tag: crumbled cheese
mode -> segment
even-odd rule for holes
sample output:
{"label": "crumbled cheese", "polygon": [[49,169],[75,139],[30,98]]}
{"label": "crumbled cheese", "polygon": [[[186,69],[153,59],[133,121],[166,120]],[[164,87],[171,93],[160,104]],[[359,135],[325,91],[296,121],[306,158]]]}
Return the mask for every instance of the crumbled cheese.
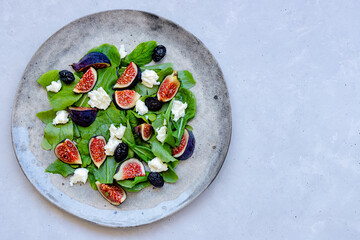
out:
{"label": "crumbled cheese", "polygon": [[123,136],[125,132],[126,128],[126,127],[121,124],[120,124],[119,128],[116,128],[112,123],[109,129],[110,133],[110,138],[114,138],[115,137],[119,139],[119,140],[122,139]]}
{"label": "crumbled cheese", "polygon": [[165,141],[167,134],[167,127],[165,126],[160,127],[162,128],[157,128],[156,130],[157,134],[156,138],[161,142],[163,143]]}
{"label": "crumbled cheese", "polygon": [[151,88],[155,85],[161,85],[159,84],[161,83],[156,81],[160,78],[154,70],[150,70],[146,69],[146,70],[142,72],[141,77],[142,81],[141,83],[145,86]]}
{"label": "crumbled cheese", "polygon": [[171,110],[171,111],[174,116],[174,121],[176,121],[182,117],[186,116],[185,115],[185,110],[187,107],[187,103],[182,103],[181,101],[175,100],[174,101]]}
{"label": "crumbled cheese", "polygon": [[88,176],[88,172],[90,171],[85,168],[79,168],[74,171],[74,175],[70,178],[70,186],[73,186],[75,183],[80,182],[84,183],[85,184],[87,180]]}
{"label": "crumbled cheese", "polygon": [[67,111],[63,110],[56,112],[56,116],[53,120],[53,125],[64,124],[65,124],[69,121],[69,117],[68,119],[69,113]]}
{"label": "crumbled cheese", "polygon": [[111,137],[107,143],[104,148],[105,148],[105,151],[106,155],[111,156],[115,155],[114,154],[114,152],[117,146],[121,143],[123,142],[115,137],[112,138]]}
{"label": "crumbled cheese", "polygon": [[163,124],[165,127],[167,123],[166,119],[165,118]]}
{"label": "crumbled cheese", "polygon": [[47,91],[53,92],[55,93],[59,92],[62,86],[61,81],[59,80],[57,81],[52,81],[51,84],[46,87]]}
{"label": "crumbled cheese", "polygon": [[88,95],[90,99],[88,102],[88,103],[91,107],[95,107],[99,109],[106,110],[109,106],[111,102],[111,100],[109,96],[105,90],[101,87],[96,90],[94,90],[88,93]]}
{"label": "crumbled cheese", "polygon": [[111,156],[113,156],[116,148],[122,142],[121,140],[125,132],[126,128],[126,127],[120,124],[119,128],[116,128],[112,123],[109,129],[110,133],[110,138],[106,145],[104,146],[106,155]]}
{"label": "crumbled cheese", "polygon": [[148,162],[148,165],[151,171],[154,172],[162,172],[168,170],[168,168],[167,164],[163,163],[158,157],[155,157],[155,158]]}
{"label": "crumbled cheese", "polygon": [[119,51],[121,58],[124,58],[127,54],[126,49],[125,51],[125,46],[122,44],[120,47]]}
{"label": "crumbled cheese", "polygon": [[148,109],[144,102],[139,99],[139,100],[136,101],[136,105],[135,108],[136,112],[140,115],[143,115],[147,113],[148,111]]}

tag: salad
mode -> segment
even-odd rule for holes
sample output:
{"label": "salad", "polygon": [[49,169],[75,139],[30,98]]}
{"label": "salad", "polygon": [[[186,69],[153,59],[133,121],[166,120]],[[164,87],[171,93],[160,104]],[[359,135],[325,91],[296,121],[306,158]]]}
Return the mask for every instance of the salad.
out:
{"label": "salad", "polygon": [[74,71],[62,70],[51,70],[43,74],[37,81],[46,90],[51,109],[37,113],[36,116],[46,125],[41,145],[44,150],[55,150],[54,162],[47,167],[45,171],[54,174],[60,174],[64,177],[70,176],[70,185],[88,181],[93,189],[98,190],[103,197],[113,205],[120,205],[126,198],[126,192],[136,192],[148,186],[163,187],[165,183],[175,183],[178,179],[175,169],[180,160],[186,160],[192,156],[195,146],[195,139],[189,121],[194,118],[196,111],[196,98],[190,90],[196,83],[191,73],[186,70],[174,71],[173,64],[164,62],[166,47],[154,41],[141,42],[131,53],[127,54],[123,45],[118,50],[114,45],[106,44],[92,48],[78,62],[71,65]]}

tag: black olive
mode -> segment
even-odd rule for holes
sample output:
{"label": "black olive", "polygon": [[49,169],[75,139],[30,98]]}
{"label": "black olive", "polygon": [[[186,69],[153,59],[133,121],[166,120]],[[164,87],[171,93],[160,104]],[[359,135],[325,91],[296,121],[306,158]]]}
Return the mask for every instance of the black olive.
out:
{"label": "black olive", "polygon": [[152,55],[152,59],[156,62],[159,62],[166,54],[166,50],[165,46],[161,45],[158,45],[154,50]]}
{"label": "black olive", "polygon": [[145,99],[145,104],[151,112],[152,111],[156,111],[160,110],[162,106],[162,102],[161,102],[156,98],[158,97],[149,97]]}
{"label": "black olive", "polygon": [[67,70],[63,70],[59,72],[59,76],[62,81],[67,84],[68,84],[72,83],[75,79],[75,78],[72,72],[71,72]]}
{"label": "black olive", "polygon": [[155,172],[150,172],[147,178],[150,183],[154,186],[159,188],[163,186],[164,185],[164,181],[162,177],[159,173]]}
{"label": "black olive", "polygon": [[116,148],[114,154],[114,155],[116,162],[120,162],[124,160],[127,157],[129,148],[128,149],[128,145],[124,143],[120,143]]}

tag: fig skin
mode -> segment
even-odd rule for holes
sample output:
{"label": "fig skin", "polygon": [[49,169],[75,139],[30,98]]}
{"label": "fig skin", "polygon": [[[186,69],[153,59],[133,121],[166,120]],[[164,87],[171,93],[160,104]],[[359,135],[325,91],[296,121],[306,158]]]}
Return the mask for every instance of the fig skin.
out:
{"label": "fig skin", "polygon": [[93,145],[93,143],[95,140],[103,142],[103,146],[107,145],[106,144],[106,141],[104,137],[100,135],[99,136],[95,136],[91,138],[88,144],[88,145],[90,156],[95,166],[98,168],[101,166],[106,159],[107,155],[105,154],[105,150],[104,148],[100,149],[99,148],[100,152],[101,153],[97,153],[103,158],[99,159],[95,159],[96,155],[95,157],[92,153],[92,148],[96,146]]}
{"label": "fig skin", "polygon": [[[119,78],[116,83],[113,87],[114,90],[119,89],[130,89],[134,87],[141,79],[141,75],[142,73],[140,68],[136,63],[132,62],[127,66],[127,67],[124,72]],[[125,75],[128,74],[129,71],[132,71],[132,68],[135,68],[137,73],[131,80],[130,78],[130,82],[126,84],[121,84],[121,80],[124,80],[121,78],[129,78],[129,77]]]}
{"label": "fig skin", "polygon": [[82,164],[81,156],[75,144],[69,139],[64,139],[64,140],[57,144],[54,149],[54,152],[58,159],[68,164]]}
{"label": "fig skin", "polygon": [[173,73],[165,77],[159,88],[157,93],[157,97],[160,102],[167,102],[174,98],[180,87],[180,82],[178,79],[178,75],[177,71],[173,71]]}
{"label": "fig skin", "polygon": [[101,183],[98,181],[95,182],[95,183],[101,195],[111,204],[117,206],[124,202],[127,196],[125,190],[121,188],[118,184],[112,183],[114,184],[105,184]]}
{"label": "fig skin", "polygon": [[192,132],[187,129],[185,129],[181,141],[180,146],[177,147],[173,149],[172,154],[173,152],[173,156],[179,160],[185,160],[191,157],[194,151],[195,147],[195,138]]}
{"label": "fig skin", "polygon": [[[145,176],[146,174],[144,165],[138,159],[134,158],[129,158],[131,159],[126,160],[120,164],[116,170],[116,171],[113,178],[118,181],[133,178],[137,176]],[[129,171],[133,171],[131,172],[129,174]]]}
{"label": "fig skin", "polygon": [[71,119],[78,125],[83,127],[87,127],[91,125],[95,120],[98,112],[96,108],[80,107],[70,107],[68,108]]}
{"label": "fig skin", "polygon": [[140,125],[139,125],[134,128],[135,133],[139,136],[142,140],[147,141],[149,140],[153,132],[153,128],[152,128],[151,124],[144,123]]}
{"label": "fig skin", "polygon": [[86,70],[90,67],[95,67],[93,68],[98,69],[103,68],[111,66],[111,63],[109,59],[105,54],[98,52],[93,52],[86,54],[78,63],[74,63],[71,65],[73,69],[77,72],[82,72]]}

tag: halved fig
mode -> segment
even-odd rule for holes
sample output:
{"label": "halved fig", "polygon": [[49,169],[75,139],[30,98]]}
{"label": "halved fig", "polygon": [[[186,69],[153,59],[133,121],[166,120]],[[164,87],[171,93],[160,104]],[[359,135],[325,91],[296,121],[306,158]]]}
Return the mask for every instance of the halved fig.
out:
{"label": "halved fig", "polygon": [[144,123],[140,125],[139,125],[134,128],[136,134],[145,141],[148,141],[152,135],[153,129],[151,125],[151,124]]}
{"label": "halved fig", "polygon": [[99,168],[105,160],[107,156],[105,152],[105,148],[106,142],[105,138],[102,136],[96,136],[91,138],[88,145],[89,149],[90,156],[93,162],[97,168]]}
{"label": "halved fig", "polygon": [[144,166],[138,159],[134,158],[130,158],[122,163],[123,164],[120,164],[115,173],[114,178],[114,179],[118,181],[128,179],[134,178],[138,176],[144,176],[146,175]]}
{"label": "halved fig", "polygon": [[117,108],[127,110],[125,109],[130,109],[134,107],[136,105],[136,101],[140,98],[140,95],[136,92],[133,90],[122,90],[120,91],[115,91],[113,95],[113,100]]}
{"label": "halved fig", "polygon": [[77,148],[73,142],[69,139],[65,139],[55,146],[54,150],[55,154],[59,159],[65,163],[70,164],[82,164],[81,156]]}
{"label": "halved fig", "polygon": [[98,181],[95,182],[95,183],[100,194],[110,203],[115,206],[119,205],[125,201],[126,197],[126,193],[119,185],[114,183],[112,184],[107,184],[101,183]]}
{"label": "halved fig", "polygon": [[180,160],[185,160],[191,157],[194,151],[195,147],[195,139],[193,133],[185,129],[179,146],[173,149],[172,152],[173,157],[174,157]]}
{"label": "halved fig", "polygon": [[141,71],[139,67],[133,62],[131,62],[127,67],[123,73],[117,81],[113,88],[114,89],[132,88],[133,87],[140,81],[141,77]]}
{"label": "halved fig", "polygon": [[75,87],[73,91],[73,92],[78,93],[86,93],[92,90],[94,87],[97,81],[97,74],[96,70],[92,67],[90,67],[82,77]]}
{"label": "halved fig", "polygon": [[159,101],[163,102],[167,102],[171,100],[176,94],[180,86],[180,82],[178,79],[178,73],[175,71],[173,71],[173,73],[165,78],[161,84],[157,93],[157,97]]}
{"label": "halved fig", "polygon": [[84,71],[85,70],[90,67],[97,69],[108,67],[112,64],[111,63],[109,59],[105,54],[98,52],[93,52],[86,54],[78,63],[74,63],[71,65],[75,71],[80,72]]}
{"label": "halved fig", "polygon": [[71,119],[78,125],[80,126],[87,127],[91,125],[95,120],[97,115],[97,110],[96,108],[80,107],[70,107],[68,108]]}

